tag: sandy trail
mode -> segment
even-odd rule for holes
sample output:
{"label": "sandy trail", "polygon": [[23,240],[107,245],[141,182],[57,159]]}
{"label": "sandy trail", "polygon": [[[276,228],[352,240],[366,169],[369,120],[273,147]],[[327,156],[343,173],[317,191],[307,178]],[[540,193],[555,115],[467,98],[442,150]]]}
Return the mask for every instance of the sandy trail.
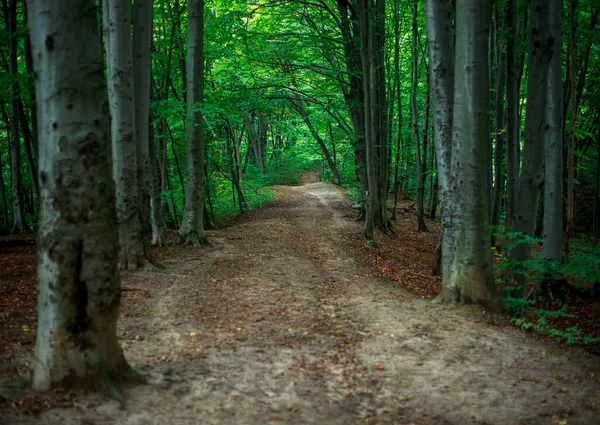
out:
{"label": "sandy trail", "polygon": [[174,247],[165,271],[147,270],[123,276],[124,296],[119,331],[129,361],[148,378],[149,384],[124,388],[125,406],[95,394],[75,393],[76,407],[50,409],[35,419],[24,416],[5,416],[7,424],[327,424],[600,424],[600,370],[598,358],[572,351],[565,351],[512,328],[489,325],[484,312],[471,308],[456,308],[426,304],[376,277],[355,257],[346,239],[361,231],[340,189],[323,182],[303,186],[276,188],[279,200],[263,209],[252,211],[228,228],[210,233],[212,247],[202,250]]}

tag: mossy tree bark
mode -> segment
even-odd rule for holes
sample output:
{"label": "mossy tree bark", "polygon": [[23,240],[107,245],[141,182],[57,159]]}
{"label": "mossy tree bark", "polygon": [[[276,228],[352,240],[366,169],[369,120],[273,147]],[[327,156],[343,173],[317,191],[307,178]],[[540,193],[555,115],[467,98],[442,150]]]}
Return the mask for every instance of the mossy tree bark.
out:
{"label": "mossy tree bark", "polygon": [[132,375],[117,340],[116,329],[121,291],[117,262],[118,256],[118,235],[115,205],[115,190],[111,169],[110,119],[104,74],[102,45],[97,23],[96,8],[92,0],[55,0],[51,1],[33,0],[29,2],[29,27],[33,50],[40,129],[40,227],[38,237],[38,318],[35,359],[33,366],[33,389],[44,391],[56,387],[89,386],[96,383],[114,395],[118,395],[112,382]]}

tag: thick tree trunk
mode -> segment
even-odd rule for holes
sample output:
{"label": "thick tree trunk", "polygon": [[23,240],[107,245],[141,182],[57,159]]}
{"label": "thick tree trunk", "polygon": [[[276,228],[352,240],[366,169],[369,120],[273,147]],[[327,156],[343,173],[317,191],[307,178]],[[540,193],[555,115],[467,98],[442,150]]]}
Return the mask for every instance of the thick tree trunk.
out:
{"label": "thick tree trunk", "polygon": [[21,173],[21,157],[18,114],[18,104],[20,96],[18,81],[17,44],[17,0],[10,0],[8,13],[9,61],[9,72],[12,78],[12,82],[10,86],[10,148],[11,170],[12,192],[13,216],[13,233],[24,233],[29,231],[25,215],[25,204],[24,191]]}
{"label": "thick tree trunk", "polygon": [[[552,49],[552,55],[549,73],[548,86],[547,118],[548,122],[545,138],[544,197],[543,245],[542,256],[551,260],[557,264],[562,264],[563,232],[563,140],[562,115],[562,75],[561,34],[561,0],[553,0],[549,3],[551,32],[555,40]],[[545,276],[539,281],[536,289],[541,294],[544,290],[544,283],[556,276]]]}
{"label": "thick tree trunk", "polygon": [[452,264],[449,268],[449,274],[444,280],[444,289],[435,302],[468,303],[477,303],[491,308],[495,308],[496,294],[492,271],[489,223],[489,196],[486,178],[488,167],[486,163],[490,146],[489,131],[489,78],[486,57],[491,9],[491,0],[457,0],[456,33],[456,70],[454,90],[453,147],[450,195],[452,206],[461,213],[452,216],[453,236]]}
{"label": "thick tree trunk", "polygon": [[40,117],[40,228],[38,236],[38,321],[35,358],[33,365],[33,389],[45,391],[53,387],[98,386],[114,396],[119,396],[111,381],[136,376],[127,364],[117,340],[116,328],[121,290],[117,265],[118,241],[114,186],[111,170],[110,119],[106,95],[102,47],[94,2],[90,0],[55,0],[51,1],[31,0],[29,4],[29,21],[37,85],[38,113]]}
{"label": "thick tree trunk", "polygon": [[452,6],[449,0],[427,0],[426,18],[429,52],[429,60],[432,95],[432,103],[434,127],[434,141],[439,183],[439,197],[441,201],[441,233],[436,256],[441,269],[444,282],[449,278],[454,240],[452,229],[454,210],[450,196],[451,180],[452,138],[452,128],[454,100],[454,46],[452,22]]}
{"label": "thick tree trunk", "polygon": [[146,240],[140,219],[138,175],[135,116],[135,101],[131,36],[130,3],[117,0],[103,0],[103,17],[106,36],[109,98],[112,119],[111,124],[113,152],[113,176],[116,183],[116,200],[120,247],[119,264],[120,269],[136,269],[145,265],[148,260],[153,265],[158,265]]}
{"label": "thick tree trunk", "polygon": [[148,230],[151,216],[151,203],[150,140],[149,133],[150,127],[149,122],[151,75],[152,13],[152,0],[135,0],[133,14],[133,65],[135,108],[135,118],[137,161],[138,199],[140,215],[140,220],[144,230]]}
{"label": "thick tree trunk", "polygon": [[209,243],[205,233],[204,224],[204,199],[205,187],[204,167],[205,157],[203,137],[204,120],[200,107],[203,101],[204,75],[204,55],[203,50],[204,28],[204,0],[190,0],[188,4],[188,57],[187,108],[187,184],[186,199],[183,219],[176,242],[201,246]]}
{"label": "thick tree trunk", "polygon": [[547,122],[546,118],[549,66],[555,41],[550,29],[550,7],[545,0],[531,0],[530,7],[529,54],[526,115],[524,137],[523,164],[515,195],[515,209],[511,218],[510,232],[518,235],[514,241],[516,245],[509,251],[508,258],[513,266],[507,269],[503,279],[502,296],[521,298],[524,294],[527,272],[525,263],[531,256],[531,243],[525,238],[534,236],[540,188],[543,183],[544,139]]}

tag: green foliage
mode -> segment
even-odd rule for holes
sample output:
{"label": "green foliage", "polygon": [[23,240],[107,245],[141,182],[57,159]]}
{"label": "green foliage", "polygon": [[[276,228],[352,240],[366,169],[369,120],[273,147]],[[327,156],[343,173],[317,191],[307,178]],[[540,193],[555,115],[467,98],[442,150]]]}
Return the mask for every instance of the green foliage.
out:
{"label": "green foliage", "polygon": [[596,338],[588,335],[584,335],[582,330],[576,326],[572,326],[563,330],[552,327],[547,320],[549,318],[577,318],[577,316],[572,314],[567,313],[568,306],[565,302],[558,310],[549,310],[540,308],[536,308],[536,304],[545,300],[541,297],[537,301],[512,298],[508,298],[504,300],[506,309],[512,314],[511,323],[523,329],[532,331],[566,343],[570,345],[586,345],[600,342],[600,338]]}

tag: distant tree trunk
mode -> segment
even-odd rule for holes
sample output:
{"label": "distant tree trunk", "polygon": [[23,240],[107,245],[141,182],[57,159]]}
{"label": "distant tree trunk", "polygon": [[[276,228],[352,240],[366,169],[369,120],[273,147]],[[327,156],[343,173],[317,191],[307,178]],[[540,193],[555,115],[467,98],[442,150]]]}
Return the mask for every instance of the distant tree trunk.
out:
{"label": "distant tree trunk", "polygon": [[[153,127],[153,113],[150,109],[149,124],[149,132],[148,137],[150,166],[150,182],[151,210],[152,232],[152,245],[157,246],[164,246],[164,238],[165,218],[163,212],[160,181],[159,179],[160,169],[156,152],[155,131]],[[152,91],[150,95],[152,98]]]}
{"label": "distant tree trunk", "polygon": [[117,266],[118,252],[118,231],[115,207],[115,191],[111,172],[110,119],[106,94],[106,81],[104,77],[102,46],[94,1],[55,0],[51,1],[31,0],[29,4],[29,23],[37,85],[38,113],[40,117],[40,227],[38,235],[38,322],[32,386],[35,390],[44,391],[54,387],[99,387],[119,398],[118,393],[112,382],[136,376],[126,362],[116,334],[121,288]]}
{"label": "distant tree trunk", "polygon": [[[39,184],[37,174],[36,158],[34,156],[34,145],[33,136],[29,127],[29,124],[22,101],[19,97],[17,104],[18,119],[23,137],[27,165],[29,172],[33,190],[36,199],[39,199]],[[35,212],[35,207],[33,213]]]}
{"label": "distant tree trunk", "polygon": [[435,262],[433,268],[433,275],[442,275],[445,283],[449,279],[454,239],[452,228],[453,203],[450,196],[451,179],[452,143],[453,133],[452,129],[454,100],[454,42],[451,16],[452,8],[451,2],[446,0],[427,0],[426,18],[429,52],[429,58],[434,128],[434,139],[439,187],[439,197],[441,201],[441,226],[439,239],[435,253]]}
{"label": "distant tree trunk", "polygon": [[0,188],[2,199],[2,204],[3,208],[2,210],[4,222],[4,227],[7,232],[11,229],[10,228],[8,213],[8,204],[6,194],[4,179],[3,172],[4,172],[3,168],[2,159],[2,153],[0,150]]}
{"label": "distant tree trunk", "polygon": [[452,261],[448,277],[444,276],[444,289],[435,302],[474,303],[495,308],[496,294],[492,271],[489,223],[489,197],[486,175],[488,168],[486,161],[490,147],[488,110],[489,106],[489,78],[486,60],[480,60],[487,55],[491,8],[491,0],[456,0],[456,70],[454,92],[452,156],[450,198],[454,209],[461,212],[453,216],[453,245],[450,253]]}
{"label": "distant tree trunk", "polygon": [[515,20],[516,0],[507,0],[506,10],[505,10],[506,36],[506,156],[507,178],[506,182],[507,190],[507,196],[506,227],[509,228],[511,219],[514,214],[515,193],[519,171],[519,130],[520,126],[519,115],[520,84],[517,69],[517,38],[519,34]]}
{"label": "distant tree trunk", "polygon": [[[595,189],[594,201],[593,208],[594,209],[593,216],[593,237],[597,239],[599,235],[598,228],[599,230],[599,218],[600,196],[600,154],[597,154],[596,163]],[[596,147],[598,152],[600,153],[600,134],[596,136],[597,140]]]}
{"label": "distant tree trunk", "polygon": [[[551,33],[554,38],[549,74],[548,85],[547,110],[546,114],[548,122],[545,138],[544,197],[543,244],[542,256],[551,260],[557,264],[562,264],[563,232],[563,160],[562,93],[561,16],[562,0],[551,0],[549,4]],[[554,276],[545,276],[537,282],[537,293],[543,293],[545,284],[550,279],[554,279]]]}
{"label": "distant tree trunk", "polygon": [[412,36],[412,77],[411,100],[413,127],[413,132],[415,139],[415,156],[417,185],[416,190],[416,213],[418,224],[418,232],[427,232],[428,230],[424,218],[424,176],[423,165],[421,157],[421,144],[420,140],[417,109],[418,110],[416,94],[418,81],[417,71],[418,65],[418,57],[417,53],[418,37],[417,17],[418,11],[418,0],[413,0]]}
{"label": "distant tree trunk", "polygon": [[495,101],[495,118],[496,116],[495,131],[494,164],[494,181],[492,203],[491,225],[495,227],[499,226],[502,200],[502,196],[504,189],[504,179],[503,164],[505,137],[505,116],[504,97],[506,77],[505,73],[506,69],[506,50],[502,47],[501,34],[504,34],[504,20],[499,11],[499,5],[497,1],[494,7],[497,26],[496,48],[497,54],[497,71]]}
{"label": "distant tree trunk", "polygon": [[[399,169],[401,156],[403,119],[402,108],[401,78],[400,69],[400,20],[399,16],[400,14],[398,2],[394,2],[394,70],[395,92],[395,97],[398,103],[397,128],[397,139],[395,165],[394,184],[394,205],[392,219],[396,220],[398,201],[401,183],[399,179]],[[391,124],[391,118],[390,121],[390,128]]]}
{"label": "distant tree trunk", "polygon": [[431,193],[430,213],[429,217],[431,220],[435,220],[437,212],[438,197],[439,183],[439,177],[437,174],[433,177],[432,194]]}
{"label": "distant tree trunk", "polygon": [[135,115],[135,103],[131,33],[131,3],[117,0],[103,0],[103,18],[106,35],[109,100],[112,118],[113,176],[116,184],[117,214],[119,225],[119,239],[120,245],[119,268],[133,270],[144,266],[147,261],[154,265],[158,264],[145,238],[140,218],[138,175]]}
{"label": "distant tree trunk", "polygon": [[13,215],[13,233],[24,233],[29,231],[25,215],[25,206],[24,191],[21,174],[21,157],[18,114],[18,104],[20,97],[20,92],[18,82],[17,41],[17,0],[10,0],[8,11],[9,64],[9,70],[12,80],[10,87],[10,147],[11,169],[12,193]]}
{"label": "distant tree trunk", "polygon": [[[28,88],[30,107],[30,118],[31,116],[33,150],[34,151],[36,159],[38,154],[38,125],[35,90],[35,82],[33,66],[33,61],[31,49],[31,42],[29,33],[27,31],[25,38],[25,57],[26,69],[28,76],[29,87]],[[28,26],[27,17],[28,16],[27,9],[27,0],[22,0],[23,13],[24,17],[24,23],[26,27]]]}
{"label": "distant tree trunk", "polygon": [[209,244],[205,233],[204,224],[204,210],[205,178],[204,174],[205,150],[203,135],[204,120],[200,108],[203,102],[204,74],[204,55],[203,51],[204,35],[204,0],[188,0],[188,51],[187,113],[187,189],[184,215],[176,242],[184,244],[191,244],[195,246],[201,246]]}
{"label": "distant tree trunk", "polygon": [[529,55],[526,114],[524,136],[523,164],[515,195],[515,209],[511,218],[510,232],[518,235],[515,240],[516,246],[509,250],[508,259],[513,266],[505,270],[501,296],[520,298],[524,295],[527,271],[524,264],[531,256],[531,243],[525,239],[534,235],[540,189],[543,182],[544,142],[546,127],[546,106],[548,90],[548,75],[554,40],[550,27],[550,9],[546,0],[531,0],[530,7]]}
{"label": "distant tree trunk", "polygon": [[569,50],[570,54],[570,72],[569,76],[571,88],[570,93],[571,97],[570,101],[569,128],[567,150],[568,176],[567,177],[567,212],[565,238],[565,259],[569,259],[571,248],[571,242],[574,232],[574,222],[575,200],[574,186],[575,166],[574,156],[575,144],[575,123],[577,116],[576,81],[576,47],[576,32],[577,24],[575,14],[576,10],[577,0],[571,0],[569,17],[570,27],[570,46]]}
{"label": "distant tree trunk", "polygon": [[141,223],[145,231],[150,229],[151,205],[151,180],[149,123],[150,103],[151,73],[152,16],[152,0],[135,0],[133,4],[133,67],[134,83],[137,165],[138,199]]}

